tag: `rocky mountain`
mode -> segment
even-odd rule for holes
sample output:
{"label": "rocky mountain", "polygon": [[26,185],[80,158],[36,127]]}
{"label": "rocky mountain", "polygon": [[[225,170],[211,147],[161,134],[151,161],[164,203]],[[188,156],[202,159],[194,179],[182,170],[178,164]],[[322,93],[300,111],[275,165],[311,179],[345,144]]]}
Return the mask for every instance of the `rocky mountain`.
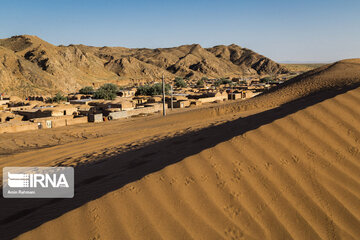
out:
{"label": "rocky mountain", "polygon": [[159,79],[163,74],[167,80],[177,76],[193,79],[204,77],[212,78],[225,77],[234,77],[242,75],[266,74],[271,72],[286,73],[287,69],[273,61],[248,49],[236,45],[222,46],[217,46],[210,48],[203,48],[197,44],[168,48],[147,49],[143,48],[133,49],[118,47],[94,47],[82,45],[55,46],[35,36],[22,35],[0,40],[0,91],[7,94],[24,96],[36,94],[53,94],[59,91],[66,93],[75,91],[83,86],[92,85],[96,87],[105,82],[111,82],[119,84],[127,84],[131,82],[144,82]]}

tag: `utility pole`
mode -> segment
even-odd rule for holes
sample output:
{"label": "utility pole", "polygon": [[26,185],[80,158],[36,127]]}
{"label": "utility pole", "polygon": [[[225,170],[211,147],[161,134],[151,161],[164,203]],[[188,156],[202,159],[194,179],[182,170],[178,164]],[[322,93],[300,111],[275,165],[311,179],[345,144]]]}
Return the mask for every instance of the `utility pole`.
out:
{"label": "utility pole", "polygon": [[173,110],[173,84],[171,84],[171,110]]}
{"label": "utility pole", "polygon": [[162,86],[163,92],[162,90],[163,94],[163,116],[166,116],[165,100],[165,86],[164,75],[162,75]]}

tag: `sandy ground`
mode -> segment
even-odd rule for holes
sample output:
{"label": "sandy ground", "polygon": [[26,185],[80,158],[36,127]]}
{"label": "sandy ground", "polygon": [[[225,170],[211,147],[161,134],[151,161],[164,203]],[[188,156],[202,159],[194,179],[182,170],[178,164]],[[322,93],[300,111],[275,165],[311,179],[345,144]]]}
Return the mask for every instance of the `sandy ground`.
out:
{"label": "sandy ground", "polygon": [[76,166],[87,163],[94,164],[100,157],[108,157],[113,154],[117,154],[128,151],[138,149],[147,145],[177,136],[192,132],[206,127],[215,126],[231,120],[251,115],[262,111],[265,109],[259,109],[236,113],[236,114],[219,115],[213,112],[206,107],[207,116],[198,111],[202,109],[191,109],[183,111],[176,111],[172,113],[168,111],[169,115],[164,118],[160,113],[153,116],[99,123],[95,124],[91,123],[53,129],[44,129],[37,131],[32,131],[4,134],[0,142],[3,142],[0,153],[0,167],[4,167],[13,164],[23,166]]}
{"label": "sandy ground", "polygon": [[[21,235],[18,239],[120,239],[161,239],[357,239],[360,235],[360,151],[360,89],[358,88],[273,121],[256,129],[237,135],[240,130],[232,126],[235,136],[154,173],[143,176],[140,180],[129,183],[124,186],[42,225],[34,230]],[[99,171],[98,186],[112,182],[110,175],[103,176]]]}
{"label": "sandy ground", "polygon": [[[202,106],[182,109],[168,109],[166,119],[162,118],[162,113],[158,113],[148,116],[135,116],[131,118],[99,123],[87,123],[51,129],[42,129],[34,131],[1,134],[0,143],[0,159],[7,156],[29,151],[76,142],[77,143],[92,139],[98,139],[97,142],[104,142],[103,147],[113,143],[119,145],[116,141],[124,139],[129,143],[135,139],[141,139],[141,142],[146,142],[146,136],[152,136],[152,141],[160,136],[172,136],[176,133],[192,130],[219,123],[230,118],[209,110],[209,108],[213,108],[225,105],[227,102],[218,104],[210,103]],[[261,111],[266,108],[261,108],[250,111],[229,114],[235,117],[241,117]],[[112,141],[107,141],[102,138],[113,134]],[[242,100],[232,101],[230,103],[238,103],[243,101]],[[205,109],[205,114],[199,113],[201,109]],[[129,138],[130,134],[134,138]]]}
{"label": "sandy ground", "polygon": [[[93,125],[83,124],[78,129],[74,127],[5,135],[10,144],[1,146],[0,166],[75,166],[75,197],[71,199],[1,199],[0,234],[2,240],[17,237],[21,239],[358,239],[360,235],[360,114],[359,59],[319,69],[279,89],[249,101],[232,103],[169,115],[165,118],[157,116]],[[40,145],[21,147],[32,142]],[[52,139],[54,135],[61,140],[57,143]],[[342,71],[344,78],[336,77]]]}

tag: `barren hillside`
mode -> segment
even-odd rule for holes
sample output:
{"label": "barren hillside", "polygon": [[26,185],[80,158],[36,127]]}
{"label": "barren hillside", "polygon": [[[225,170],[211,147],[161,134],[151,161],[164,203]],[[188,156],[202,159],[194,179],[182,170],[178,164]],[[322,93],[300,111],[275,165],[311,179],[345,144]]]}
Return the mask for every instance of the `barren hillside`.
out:
{"label": "barren hillside", "polygon": [[172,48],[146,49],[131,49],[120,47],[93,47],[82,45],[55,46],[35,36],[21,35],[5,39],[0,39],[0,92],[23,96],[34,94],[51,94],[61,91],[65,93],[73,92],[85,85],[98,85],[107,82],[126,84],[130,82],[140,82],[158,79],[164,74],[167,79],[172,79],[176,77],[199,78],[206,76],[210,78],[229,77],[252,74],[262,74],[270,72],[286,73],[287,69],[269,59],[250,50],[235,45],[225,46],[218,46],[206,49],[197,44],[180,46]]}

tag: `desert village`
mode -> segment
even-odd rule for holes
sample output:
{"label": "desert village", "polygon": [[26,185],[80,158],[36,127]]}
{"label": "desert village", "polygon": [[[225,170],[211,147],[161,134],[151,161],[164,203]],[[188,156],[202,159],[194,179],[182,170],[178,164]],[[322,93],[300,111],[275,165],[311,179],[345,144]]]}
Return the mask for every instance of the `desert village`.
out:
{"label": "desert village", "polygon": [[0,184],[2,195],[0,199],[0,240],[360,240],[360,30],[360,0],[331,1],[95,1],[1,1],[0,14]]}
{"label": "desert village", "polygon": [[[24,100],[15,96],[7,96],[2,94],[0,98],[0,133],[15,132],[48,128],[53,128],[90,122],[100,122],[132,117],[133,116],[144,116],[163,111],[163,99],[161,95],[146,96],[138,94],[136,86],[122,88],[116,92],[116,96],[113,100],[94,99],[92,94],[69,94],[60,101],[51,101],[51,97],[37,96],[29,96]],[[197,81],[193,80],[186,83],[180,87],[175,85],[171,94],[167,94],[165,98],[165,108],[187,108],[200,106],[204,104],[219,103],[229,100],[244,100],[255,96],[270,88],[282,83],[290,77],[288,76],[283,76],[270,81],[271,78],[262,78],[256,77],[225,79],[210,79],[204,78]],[[149,84],[160,84],[155,82]],[[185,80],[181,79],[179,80],[185,82]]]}

